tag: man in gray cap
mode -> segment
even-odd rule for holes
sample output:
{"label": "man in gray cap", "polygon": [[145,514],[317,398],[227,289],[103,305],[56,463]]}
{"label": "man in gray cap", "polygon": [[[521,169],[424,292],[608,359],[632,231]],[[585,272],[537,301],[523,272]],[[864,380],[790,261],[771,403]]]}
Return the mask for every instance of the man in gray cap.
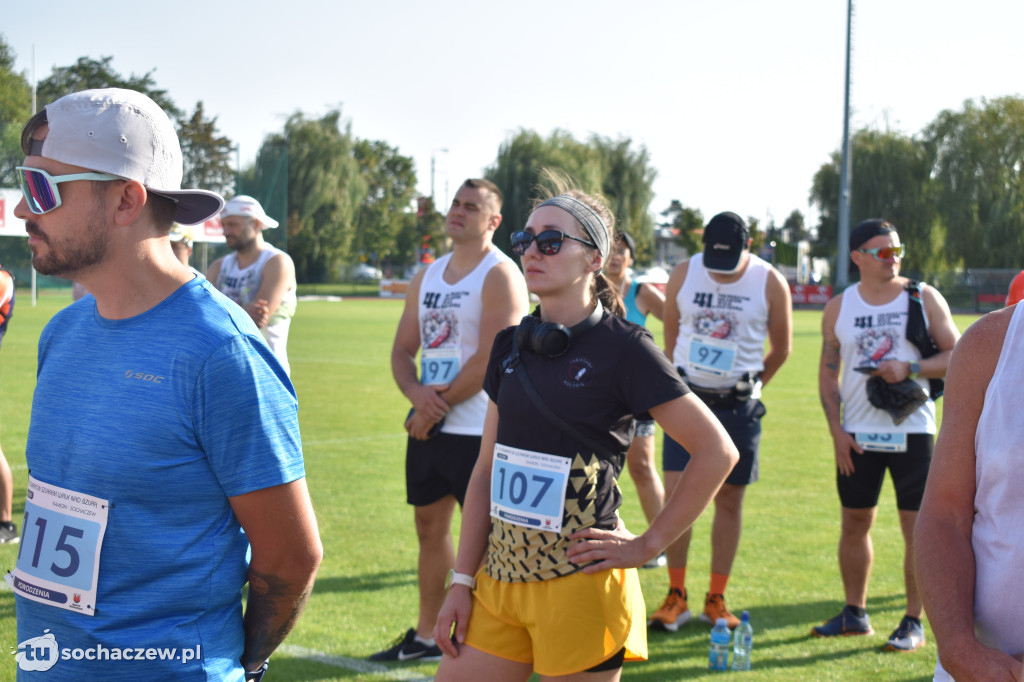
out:
{"label": "man in gray cap", "polygon": [[[764,407],[760,400],[762,387],[775,375],[790,353],[792,342],[792,315],[789,289],[784,277],[771,265],[749,251],[751,241],[747,227],[739,216],[728,211],[714,216],[703,231],[704,250],[674,268],[666,288],[664,323],[666,350],[692,390],[718,417],[740,453],[740,459],[716,495],[711,542],[711,576],[700,620],[711,623],[723,617],[733,629],[740,621],[726,608],[724,592],[739,545],[742,520],[742,504],[746,486],[758,480],[758,453]],[[693,531],[689,530],[666,550],[670,582],[668,596],[648,622],[651,627],[674,631],[690,619],[685,581],[688,550]],[[663,455],[665,490],[674,489],[689,461],[689,452],[666,435],[664,440]],[[770,349],[763,351],[766,338]]]}
{"label": "man in gray cap", "polygon": [[[323,550],[305,481],[294,388],[247,315],[174,257],[168,236],[173,222],[196,225],[218,214],[224,202],[213,192],[181,189],[182,157],[173,124],[150,98],[128,89],[85,90],[57,100],[29,120],[22,133],[24,164],[16,169],[24,196],[14,213],[25,221],[34,267],[41,273],[80,281],[92,294],[55,314],[40,336],[36,386],[26,450],[29,477],[20,557],[8,580],[16,595],[19,650],[16,656],[21,672],[56,669],[59,679],[258,680],[269,657],[295,623],[309,596]],[[250,585],[243,618],[242,589],[247,580]]]}
{"label": "man in gray cap", "polygon": [[[936,433],[934,394],[912,413],[898,420],[868,400],[869,379],[878,377],[888,385],[909,381],[919,383],[922,394],[930,391],[930,380],[944,378],[951,352],[959,337],[946,301],[935,288],[909,281],[898,273],[906,250],[890,222],[875,218],[861,222],[850,232],[850,258],[860,271],[860,281],[828,301],[822,319],[823,344],[819,370],[819,393],[834,444],[837,488],[841,504],[841,529],[838,554],[845,601],[844,610],[811,632],[819,637],[874,634],[865,608],[873,554],[870,531],[876,517],[878,498],[887,469],[892,477],[905,545],[904,572],[907,603],[906,614],[883,647],[886,651],[914,651],[924,643],[924,631],[920,620],[923,610],[913,565],[913,530],[922,501]],[[918,330],[931,339],[929,354],[913,342],[915,312]]]}
{"label": "man in gray cap", "polygon": [[221,222],[226,242],[235,252],[215,261],[207,271],[207,279],[215,284],[219,290],[244,308],[252,318],[285,369],[290,375],[290,366],[287,355],[287,343],[290,324],[297,305],[295,267],[290,255],[263,240],[262,230],[277,228],[280,223],[266,215],[261,205],[252,197],[240,195],[229,200],[221,213]]}

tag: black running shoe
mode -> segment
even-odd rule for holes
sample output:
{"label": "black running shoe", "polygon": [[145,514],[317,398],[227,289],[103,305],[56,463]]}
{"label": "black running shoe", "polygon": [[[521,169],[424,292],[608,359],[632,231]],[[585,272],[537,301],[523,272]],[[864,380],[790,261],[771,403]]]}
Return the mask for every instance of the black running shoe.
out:
{"label": "black running shoe", "polygon": [[426,662],[439,661],[443,654],[437,645],[426,645],[416,640],[416,632],[414,628],[410,628],[406,633],[395,640],[389,648],[370,656],[368,660],[376,662],[393,661],[405,662],[410,661]]}

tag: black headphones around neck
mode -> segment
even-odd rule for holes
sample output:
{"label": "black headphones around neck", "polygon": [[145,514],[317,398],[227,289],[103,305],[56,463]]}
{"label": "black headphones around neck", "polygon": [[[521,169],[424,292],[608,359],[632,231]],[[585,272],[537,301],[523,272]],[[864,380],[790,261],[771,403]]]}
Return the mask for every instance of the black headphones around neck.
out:
{"label": "black headphones around neck", "polygon": [[516,342],[517,350],[528,349],[536,353],[552,358],[560,356],[568,350],[573,339],[580,336],[598,324],[602,317],[604,311],[599,300],[594,311],[584,320],[570,328],[556,322],[542,322],[539,317],[539,307],[531,314],[525,316],[520,323],[516,332]]}

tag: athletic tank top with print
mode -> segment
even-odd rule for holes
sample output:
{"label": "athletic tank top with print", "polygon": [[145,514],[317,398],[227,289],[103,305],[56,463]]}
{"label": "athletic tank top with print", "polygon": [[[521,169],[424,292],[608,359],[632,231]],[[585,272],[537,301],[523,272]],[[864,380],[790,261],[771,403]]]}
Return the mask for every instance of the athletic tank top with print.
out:
{"label": "athletic tank top with print", "polygon": [[[500,263],[513,261],[498,249],[493,246],[473,271],[454,284],[447,283],[443,276],[452,254],[447,254],[428,266],[420,286],[419,315],[421,349],[420,382],[426,384],[449,384],[479,347],[480,323],[483,311],[481,294],[486,276],[491,269]],[[449,434],[481,436],[488,398],[482,389],[476,394],[453,406],[445,419],[442,431]]]}
{"label": "athletic tank top with print", "polygon": [[676,297],[679,319],[678,335],[673,354],[674,365],[684,370],[688,381],[697,387],[717,389],[732,387],[746,373],[757,373],[763,370],[764,342],[767,335],[768,306],[765,288],[772,265],[750,253],[747,268],[737,282],[723,284],[712,279],[703,263],[703,254],[697,254],[690,258],[686,277]]}
{"label": "athletic tank top with print", "polygon": [[[905,289],[891,301],[881,305],[869,305],[860,295],[860,282],[843,292],[834,331],[839,342],[842,367],[840,379],[840,394],[843,407],[843,428],[849,433],[936,433],[935,404],[930,400],[897,426],[887,412],[871,405],[867,398],[866,383],[870,375],[854,370],[859,367],[876,367],[882,360],[916,361],[922,357],[916,347],[906,339],[909,299]],[[914,378],[927,392],[928,384],[926,379]]]}
{"label": "athletic tank top with print", "polygon": [[637,304],[637,296],[640,283],[634,280],[631,283],[623,302],[626,312],[625,319],[638,325],[642,326],[646,326],[646,321],[647,315],[641,312]]}
{"label": "athletic tank top with print", "polygon": [[[252,301],[262,282],[262,272],[269,259],[284,252],[269,244],[265,244],[255,262],[244,268],[239,267],[236,252],[223,257],[216,287],[229,298],[243,306]],[[295,288],[285,292],[277,309],[271,317],[268,326],[272,326],[294,315],[297,305],[297,297]]]}
{"label": "athletic tank top with print", "polygon": [[[1020,579],[1020,568],[1024,563],[1024,481],[1020,474],[1024,460],[1021,444],[1024,440],[1024,421],[1020,417],[1020,394],[1024,379],[1024,365],[1020,353],[1024,345],[1024,304],[1019,304],[1013,313],[993,375],[987,388],[975,435],[975,467],[976,489],[974,500],[975,511],[971,533],[975,569],[973,610],[976,636],[982,644],[1016,656],[1024,647],[1020,636],[1024,631],[1024,584]],[[938,664],[935,679],[944,681],[951,679]]]}

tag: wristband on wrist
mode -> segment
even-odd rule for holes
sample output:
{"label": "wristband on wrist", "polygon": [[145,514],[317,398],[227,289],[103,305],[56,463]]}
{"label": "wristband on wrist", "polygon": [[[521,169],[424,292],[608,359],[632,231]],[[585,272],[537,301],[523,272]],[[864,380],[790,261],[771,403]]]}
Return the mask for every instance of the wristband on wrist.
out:
{"label": "wristband on wrist", "polygon": [[467,574],[457,572],[453,569],[450,569],[445,585],[445,590],[447,591],[454,585],[462,585],[467,587],[471,590],[474,590],[476,586],[476,581],[474,576]]}
{"label": "wristband on wrist", "polygon": [[265,661],[261,667],[255,671],[245,671],[245,680],[248,681],[260,682],[267,671],[269,663],[269,661]]}
{"label": "wristband on wrist", "polygon": [[920,372],[920,364],[914,361],[909,361],[909,368],[910,376],[917,376]]}

